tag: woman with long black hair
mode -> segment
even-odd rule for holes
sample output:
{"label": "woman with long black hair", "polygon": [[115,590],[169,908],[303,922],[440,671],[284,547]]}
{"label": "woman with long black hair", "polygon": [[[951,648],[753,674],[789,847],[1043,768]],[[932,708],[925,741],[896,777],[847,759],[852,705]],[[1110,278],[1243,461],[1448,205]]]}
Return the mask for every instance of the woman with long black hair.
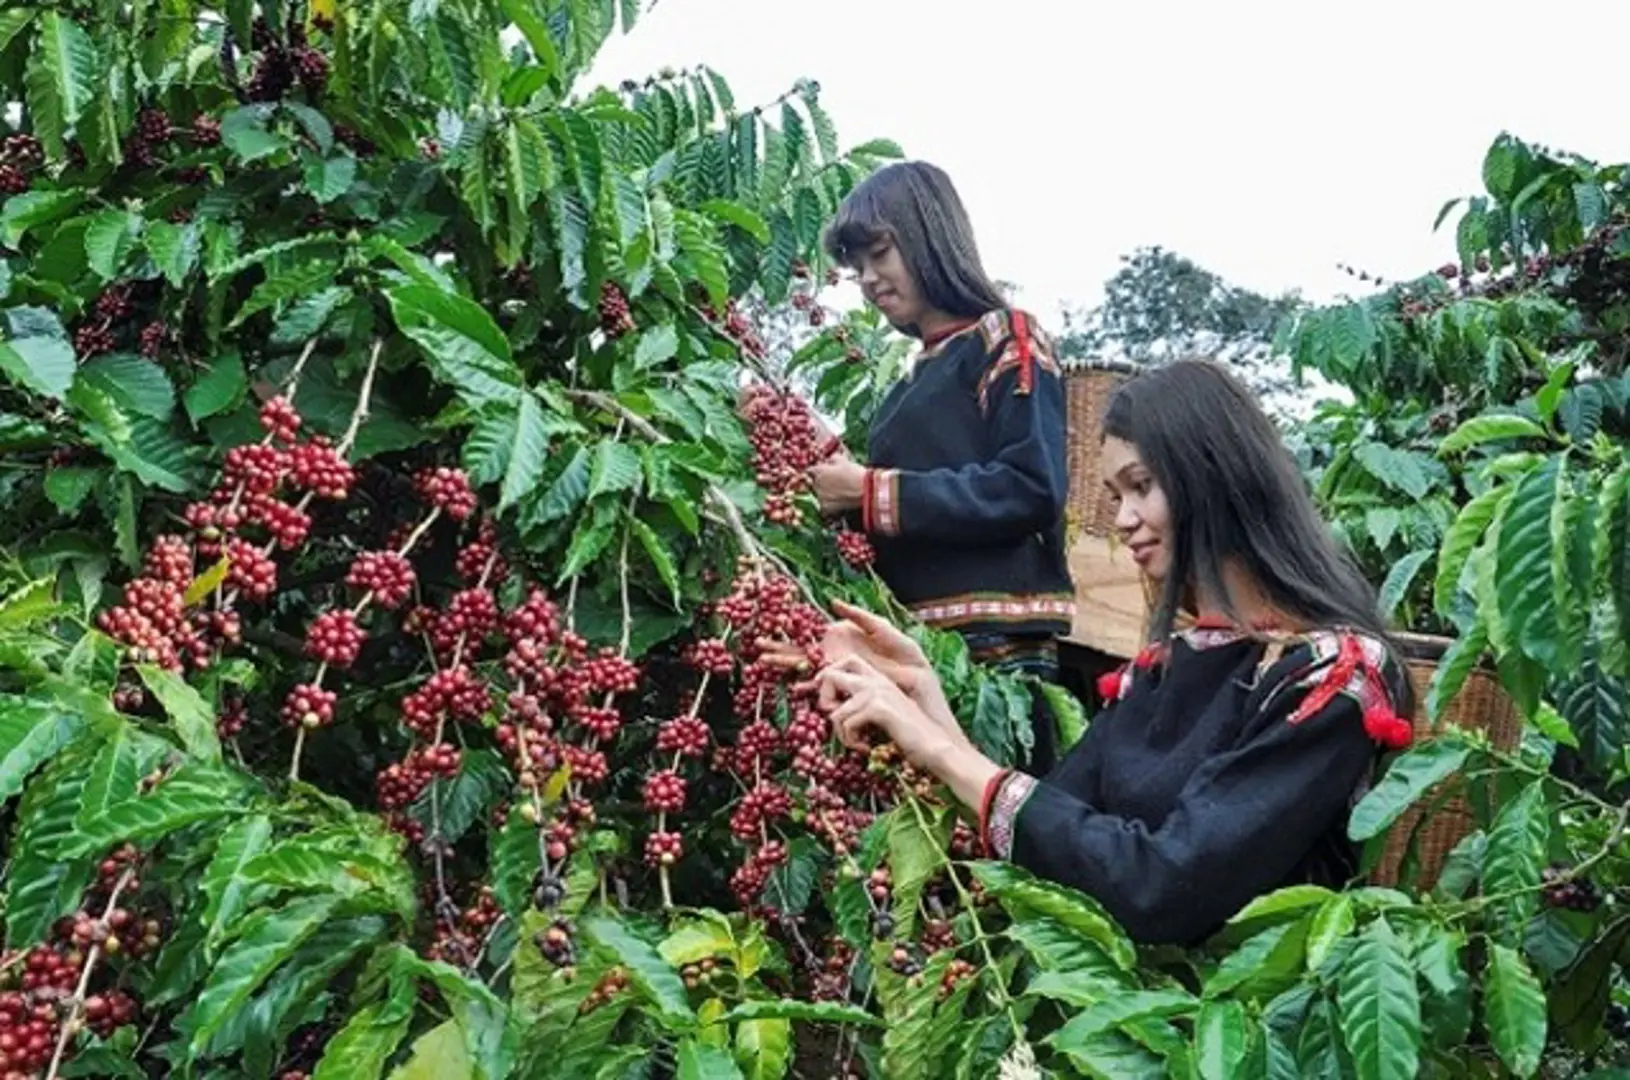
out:
{"label": "woman with long black hair", "polygon": [[[1059,371],[1048,341],[1025,312],[1010,309],[983,269],[967,214],[948,176],[931,164],[912,162],[889,166],[868,177],[845,199],[825,237],[831,258],[854,272],[865,296],[895,328],[922,343],[907,375],[888,392],[871,422],[864,466],[840,451],[811,471],[811,485],[825,513],[855,515],[876,549],[876,571],[899,600],[927,625],[961,633],[976,661],[1057,680],[1057,638],[1070,630],[1075,602],[1065,552],[1063,513],[1067,496],[1064,400]],[[1046,768],[1055,759],[1056,738],[1051,714],[1038,700],[1031,767]]]}
{"label": "woman with long black hair", "polygon": [[1095,896],[1139,941],[1190,943],[1206,937],[1255,896],[1292,883],[1342,884],[1357,872],[1357,852],[1344,834],[1348,810],[1366,787],[1381,750],[1408,744],[1413,695],[1367,582],[1337,547],[1273,425],[1243,385],[1218,365],[1187,360],[1136,376],[1113,394],[1104,422],[1103,473],[1118,507],[1116,526],[1144,572],[1160,587],[1150,647],[1100,686],[1109,703],[1059,765],[1043,777],[1000,767],[983,756],[963,734],[921,652],[884,620],[850,609],[832,640],[842,646],[816,678],[839,738],[857,748],[878,734],[896,743],[908,759],[935,774],[978,816],[980,832],[995,855]]}

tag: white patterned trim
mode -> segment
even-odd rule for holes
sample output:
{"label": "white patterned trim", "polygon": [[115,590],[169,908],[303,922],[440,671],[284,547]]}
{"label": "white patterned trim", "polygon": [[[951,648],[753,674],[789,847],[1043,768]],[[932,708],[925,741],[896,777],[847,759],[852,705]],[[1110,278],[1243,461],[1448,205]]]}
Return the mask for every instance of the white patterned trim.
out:
{"label": "white patterned trim", "polygon": [[1003,781],[992,801],[987,822],[988,839],[993,852],[998,858],[1011,859],[1017,817],[1039,782],[1027,774],[1014,771]]}
{"label": "white patterned trim", "polygon": [[878,534],[891,537],[899,535],[899,474],[897,469],[881,469],[873,471],[869,479],[871,486],[871,508],[873,527]]}
{"label": "white patterned trim", "polygon": [[919,620],[936,627],[952,626],[985,619],[1000,621],[1018,621],[1030,618],[1052,616],[1073,619],[1076,605],[1073,596],[1054,594],[1028,596],[980,595],[976,594],[914,606],[911,611]]}

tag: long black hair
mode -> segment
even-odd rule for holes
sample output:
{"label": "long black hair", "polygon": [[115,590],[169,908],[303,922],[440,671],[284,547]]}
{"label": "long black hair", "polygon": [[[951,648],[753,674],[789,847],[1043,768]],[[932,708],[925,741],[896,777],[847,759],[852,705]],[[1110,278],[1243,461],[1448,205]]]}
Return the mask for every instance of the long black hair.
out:
{"label": "long black hair", "polygon": [[1319,628],[1348,627],[1377,636],[1398,658],[1398,648],[1378,610],[1375,591],[1323,521],[1277,429],[1245,385],[1218,362],[1182,360],[1138,374],[1118,387],[1107,403],[1102,432],[1132,444],[1165,495],[1171,520],[1167,536],[1171,565],[1153,616],[1153,635],[1160,640],[1171,634],[1184,598],[1193,589],[1219,599],[1229,618],[1241,621],[1225,583],[1224,566],[1233,561],[1248,572],[1277,610]]}
{"label": "long black hair", "polygon": [[[884,239],[894,242],[929,306],[954,317],[975,318],[1006,306],[1003,296],[985,272],[965,208],[947,173],[927,162],[903,162],[887,166],[866,178],[844,199],[824,236],[825,251],[839,264],[853,268],[869,248]],[[905,327],[906,332],[918,334],[916,327]]]}

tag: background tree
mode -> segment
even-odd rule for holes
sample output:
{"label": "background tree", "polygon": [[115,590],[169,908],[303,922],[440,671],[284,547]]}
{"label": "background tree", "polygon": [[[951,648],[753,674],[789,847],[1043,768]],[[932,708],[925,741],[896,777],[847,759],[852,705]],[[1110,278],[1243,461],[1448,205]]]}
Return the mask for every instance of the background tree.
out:
{"label": "background tree", "polygon": [[1122,267],[1106,282],[1104,302],[1089,310],[1066,307],[1058,348],[1065,358],[1119,357],[1154,366],[1188,355],[1209,355],[1237,366],[1253,387],[1279,412],[1295,411],[1306,395],[1291,376],[1288,365],[1273,355],[1274,332],[1282,320],[1305,305],[1295,292],[1269,297],[1232,284],[1182,255],[1159,246],[1149,246],[1122,257]]}

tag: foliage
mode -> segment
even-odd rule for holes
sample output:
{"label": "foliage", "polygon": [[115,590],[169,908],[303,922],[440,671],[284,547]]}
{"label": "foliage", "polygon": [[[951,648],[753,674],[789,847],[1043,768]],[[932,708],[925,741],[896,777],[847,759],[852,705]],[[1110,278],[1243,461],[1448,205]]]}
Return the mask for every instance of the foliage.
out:
{"label": "foliage", "polygon": [[1233,365],[1269,405],[1298,412],[1293,406],[1299,395],[1284,362],[1271,354],[1275,331],[1283,320],[1306,306],[1294,293],[1270,298],[1233,284],[1179,254],[1157,246],[1122,255],[1122,267],[1106,282],[1104,302],[1089,311],[1067,310],[1057,344],[1062,359],[1123,359],[1150,366],[1185,357],[1205,356]]}
{"label": "foliage", "polygon": [[[1463,645],[1439,687],[1491,647],[1531,726],[1520,748],[1451,733],[1400,758],[1354,812],[1354,836],[1376,842],[1444,777],[1466,777],[1476,829],[1432,890],[1292,888],[1255,901],[1201,950],[1138,950],[1094,901],[986,859],[942,791],[889,757],[840,751],[796,678],[763,662],[761,636],[813,641],[832,596],[887,610],[891,599],[820,527],[789,463],[811,452],[815,434],[784,376],[811,378],[820,410],[859,422],[901,357],[872,316],[836,319],[790,355],[772,355],[743,306],[820,324],[818,229],[847,189],[897,147],[881,140],[843,152],[811,82],[764,106],[740,107],[713,71],[669,72],[612,90],[577,86],[607,36],[636,22],[641,6],[572,0],[213,6],[140,3],[14,8],[0,16],[0,87],[12,102],[0,220],[0,489],[9,512],[0,524],[0,788],[7,814],[1,1054],[23,1076],[772,1077],[833,1067],[881,1075],[1535,1075],[1543,1060],[1607,1052],[1622,948],[1625,463],[1614,428],[1582,434],[1579,371],[1534,388],[1534,431],[1502,421],[1457,431],[1439,457],[1476,491],[1445,532],[1436,578]],[[918,631],[958,708],[993,757],[1023,760],[1033,686],[977,668],[955,638]]]}

